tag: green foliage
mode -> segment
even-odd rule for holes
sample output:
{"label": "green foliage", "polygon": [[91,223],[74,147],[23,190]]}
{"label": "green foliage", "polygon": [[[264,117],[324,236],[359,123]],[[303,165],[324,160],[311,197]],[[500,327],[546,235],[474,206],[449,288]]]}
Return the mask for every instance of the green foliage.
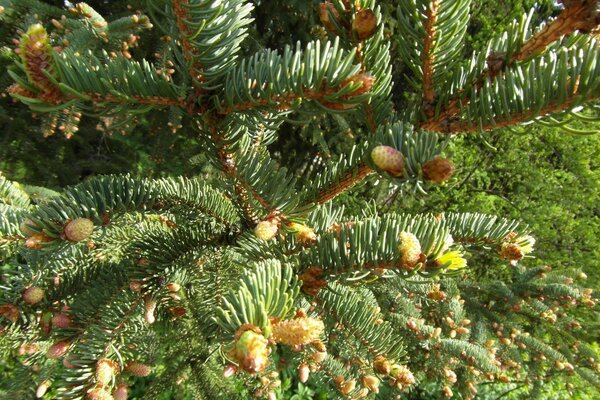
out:
{"label": "green foliage", "polygon": [[[261,28],[253,26],[252,9],[262,20],[275,1],[150,0],[141,7],[152,17],[119,9],[105,15],[84,2],[69,9],[69,17],[38,1],[5,1],[3,16],[13,27],[22,27],[19,57],[8,48],[1,54],[13,83],[7,91],[42,117],[46,136],[57,129],[74,138],[98,121],[104,134],[140,131],[139,137],[168,130],[172,146],[158,145],[173,167],[139,174],[93,176],[59,192],[20,185],[0,177],[0,353],[11,368],[1,370],[0,394],[28,398],[109,399],[117,396],[118,384],[130,387],[137,398],[169,397],[217,399],[282,396],[299,382],[292,398],[419,398],[422,394],[473,399],[481,386],[488,394],[525,381],[532,399],[542,394],[545,380],[574,376],[597,387],[600,366],[594,340],[582,326],[595,316],[595,294],[581,285],[586,276],[562,257],[554,269],[530,259],[540,219],[518,209],[517,200],[540,213],[529,197],[539,185],[522,186],[520,177],[536,169],[501,134],[454,138],[460,133],[532,125],[563,129],[547,138],[542,131],[527,146],[538,146],[539,160],[554,160],[548,142],[575,152],[566,134],[591,130],[579,121],[597,122],[596,109],[579,107],[596,98],[600,84],[597,43],[591,34],[597,17],[595,1],[567,2],[546,28],[533,24],[534,10],[468,53],[469,1],[413,1],[381,6],[373,0],[326,2],[303,18],[325,25],[293,47],[286,41],[297,34],[283,22],[285,38],[255,35]],[[594,183],[594,138],[570,171],[574,174],[554,175],[557,185],[577,182],[580,175]],[[394,105],[393,63],[411,85],[400,85],[402,102]],[[581,213],[593,213],[597,185],[573,197],[588,206]],[[298,132],[320,146],[324,156],[288,137]],[[361,186],[369,201],[344,194],[363,181],[385,183]],[[455,168],[441,153],[455,154],[459,178],[451,178]],[[384,145],[383,159],[371,159],[371,149]],[[188,171],[192,178],[152,177]],[[146,166],[136,160],[123,162],[127,169]],[[585,266],[586,249],[578,247],[578,261]],[[40,19],[23,16],[23,10],[39,11]],[[134,132],[129,145],[142,146]],[[9,168],[10,178],[18,177],[19,168]],[[262,49],[261,40],[281,50]]]}

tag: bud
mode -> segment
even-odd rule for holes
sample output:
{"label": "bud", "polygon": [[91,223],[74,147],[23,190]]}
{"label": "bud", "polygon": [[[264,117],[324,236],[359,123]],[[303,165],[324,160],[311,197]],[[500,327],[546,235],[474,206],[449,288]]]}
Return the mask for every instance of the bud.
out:
{"label": "bud", "polygon": [[42,398],[46,393],[48,389],[51,385],[51,383],[49,380],[45,380],[37,387],[36,394],[36,398]]}
{"label": "bud", "polygon": [[444,386],[442,392],[444,396],[445,397],[449,398],[453,397],[453,392],[449,386]]}
{"label": "bud", "polygon": [[48,73],[55,76],[53,61],[53,52],[47,32],[41,24],[34,24],[28,28],[27,32],[21,37],[20,44],[20,55],[29,81],[35,85],[41,92],[41,98],[50,103],[55,103],[59,101],[62,96],[60,90],[50,81],[46,75]]}
{"label": "bud", "polygon": [[499,253],[502,258],[512,261],[517,261],[521,260],[524,256],[532,252],[535,242],[535,238],[529,235],[525,235],[518,238],[510,238],[502,244],[501,248],[499,249]]}
{"label": "bud", "polygon": [[370,91],[375,81],[375,78],[369,74],[365,73],[354,75],[345,80],[342,84],[342,87],[351,84],[361,83],[361,86],[354,91],[350,93],[345,96],[347,98],[364,94]]}
{"label": "bud", "polygon": [[339,14],[336,8],[333,4],[327,1],[320,5],[319,13],[319,17],[321,22],[325,27],[325,28],[331,32],[335,32],[336,30],[334,25],[330,19],[330,14],[337,20],[339,20]]}
{"label": "bud", "polygon": [[232,376],[237,372],[237,366],[236,366],[233,364],[229,364],[224,368],[223,375],[226,378],[228,378]]}
{"label": "bud", "polygon": [[126,371],[133,375],[137,377],[145,377],[151,374],[152,370],[150,366],[147,365],[140,362],[134,361],[127,364]]}
{"label": "bud", "polygon": [[90,219],[84,218],[78,218],[67,223],[64,229],[64,235],[68,241],[78,242],[86,239],[92,234],[94,227],[94,223]]}
{"label": "bud", "polygon": [[67,328],[73,326],[72,321],[70,316],[65,314],[59,313],[55,313],[52,319],[52,326],[58,328]]}
{"label": "bud", "polygon": [[71,362],[75,359],[73,356],[69,355],[63,359],[63,366],[66,368],[73,369],[71,368],[76,368],[77,366]]}
{"label": "bud", "polygon": [[396,379],[398,388],[401,389],[412,385],[416,382],[414,376],[410,370],[406,367],[398,364],[396,364],[391,367],[391,376]]}
{"label": "bud", "polygon": [[103,388],[99,387],[97,387],[88,392],[87,397],[90,400],[114,400],[112,395],[107,391]]}
{"label": "bud", "polygon": [[23,293],[22,297],[25,302],[26,303],[30,305],[34,305],[42,301],[45,293],[44,290],[38,287],[33,286],[28,288],[23,292]]}
{"label": "bud", "polygon": [[38,232],[32,228],[37,228],[37,226],[30,218],[26,219],[21,223],[19,227],[21,232],[25,237],[29,237],[37,233]]}
{"label": "bud", "polygon": [[114,390],[112,394],[114,400],[127,400],[128,396],[128,387],[127,385],[122,383],[117,386]]}
{"label": "bud", "polygon": [[29,237],[25,242],[25,247],[32,250],[38,250],[43,248],[43,244],[48,242],[52,240],[52,239],[44,234],[38,233],[36,233]]}
{"label": "bud", "polygon": [[114,361],[105,358],[98,361],[96,365],[95,377],[98,384],[102,386],[106,386],[110,384],[113,380],[115,376],[119,371],[119,367]]}
{"label": "bud", "polygon": [[149,324],[153,324],[156,320],[154,314],[157,305],[156,301],[150,298],[146,298],[145,303],[144,317],[147,323]]}
{"label": "bud", "polygon": [[389,374],[391,370],[391,363],[382,356],[378,355],[379,356],[376,356],[374,360],[373,369],[377,372],[384,375],[389,375]]}
{"label": "bud", "polygon": [[362,384],[371,391],[375,393],[379,393],[379,390],[380,380],[376,377],[372,375],[366,375],[362,377]]}
{"label": "bud", "polygon": [[397,177],[403,176],[404,172],[404,158],[401,152],[394,148],[389,146],[379,145],[374,148],[371,153],[371,158],[376,167]]}
{"label": "bud", "polygon": [[400,232],[400,240],[401,242],[398,249],[401,254],[401,261],[404,268],[411,271],[420,260],[422,251],[421,250],[420,242],[415,235],[409,232]]}
{"label": "bud", "polygon": [[268,340],[261,334],[250,329],[243,332],[236,341],[233,348],[229,353],[232,358],[239,362],[240,366],[247,372],[252,373],[258,373],[264,370],[268,364],[269,360],[268,359],[269,350],[268,345]]}
{"label": "bud", "polygon": [[307,317],[285,320],[279,322],[273,326],[273,333],[272,340],[277,343],[281,343],[292,346],[295,345],[302,345],[310,343],[319,339],[324,330],[324,323],[319,319]]}
{"label": "bud", "polygon": [[0,305],[0,316],[7,318],[9,320],[14,323],[18,320],[20,313],[20,311],[18,307],[12,304],[6,304],[4,305]]}
{"label": "bud", "polygon": [[367,39],[374,35],[377,30],[377,18],[373,11],[369,9],[359,11],[356,15],[352,23],[352,28],[357,34],[359,40],[362,41]]}
{"label": "bud", "polygon": [[71,344],[67,341],[60,341],[56,342],[48,349],[46,354],[47,358],[53,359],[57,359],[61,357],[66,354],[69,349],[70,345]]}
{"label": "bud", "polygon": [[298,372],[298,376],[301,383],[306,383],[309,377],[310,371],[308,364],[304,363],[301,363],[299,367]]}
{"label": "bud", "polygon": [[356,381],[354,379],[347,381],[343,381],[339,386],[340,391],[343,395],[347,395],[355,389],[356,385]]}
{"label": "bud", "polygon": [[312,244],[318,239],[313,229],[303,224],[293,222],[288,224],[288,228],[292,230],[295,234],[296,239],[301,245],[307,246]]}
{"label": "bud", "polygon": [[41,331],[47,336],[49,335],[52,329],[53,324],[52,323],[52,313],[49,311],[44,311],[41,316],[39,323]]}
{"label": "bud", "polygon": [[176,292],[180,290],[181,288],[181,287],[178,283],[172,282],[168,284],[166,286],[169,291]]}
{"label": "bud", "polygon": [[142,283],[138,281],[131,281],[129,285],[130,290],[134,292],[140,292],[142,287]]}
{"label": "bud", "polygon": [[448,180],[453,175],[454,171],[454,167],[451,161],[436,155],[434,159],[428,161],[423,164],[422,169],[424,179],[437,183],[440,183]]}
{"label": "bud", "polygon": [[323,362],[325,360],[327,356],[327,352],[314,352],[316,353],[311,353],[311,358],[312,358],[314,362],[318,364]]}
{"label": "bud", "polygon": [[266,220],[258,223],[255,228],[254,232],[256,237],[262,240],[268,241],[272,239],[276,236],[278,229],[277,223],[271,220]]}

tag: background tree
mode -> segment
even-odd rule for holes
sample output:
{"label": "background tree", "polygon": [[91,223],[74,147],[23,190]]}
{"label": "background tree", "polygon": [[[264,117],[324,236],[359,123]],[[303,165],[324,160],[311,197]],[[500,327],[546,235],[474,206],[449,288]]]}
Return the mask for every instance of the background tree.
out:
{"label": "background tree", "polygon": [[[598,93],[597,42],[586,34],[597,25],[596,2],[568,2],[557,18],[535,32],[526,18],[462,66],[458,60],[468,20],[468,2],[418,2],[399,5],[398,33],[407,38],[398,47],[411,72],[407,80],[413,87],[400,116],[393,111],[389,44],[384,37],[380,10],[372,1],[323,3],[319,18],[337,39],[331,44],[314,43],[281,52],[261,51],[241,62],[237,53],[250,21],[250,4],[226,0],[219,9],[206,2],[151,1],[147,10],[169,39],[159,63],[173,63],[173,73],[148,63],[132,61],[125,51],[95,54],[69,42],[54,50],[42,25],[30,26],[20,41],[22,73],[12,73],[11,94],[38,112],[74,115],[82,110],[131,128],[141,122],[124,116],[162,110],[173,126],[196,131],[214,170],[192,179],[93,178],[56,197],[42,195],[34,206],[17,185],[3,180],[3,250],[8,264],[2,313],[8,324],[3,340],[27,356],[10,390],[31,391],[66,398],[124,398],[130,376],[145,377],[152,372],[147,360],[159,358],[164,365],[145,396],[173,390],[211,398],[245,396],[235,384],[242,383],[256,396],[273,396],[279,384],[278,364],[298,369],[298,380],[310,380],[332,396],[366,397],[438,383],[441,394],[474,397],[477,383],[529,382],[534,392],[559,371],[574,373],[597,384],[595,353],[582,342],[570,310],[577,304],[593,307],[592,292],[574,285],[582,276],[578,271],[551,272],[548,267],[526,268],[514,265],[502,279],[479,282],[469,279],[464,254],[491,249],[514,264],[533,250],[528,229],[516,222],[479,214],[457,213],[410,215],[383,212],[373,204],[362,203],[362,213],[347,212],[330,201],[377,172],[391,183],[391,194],[417,190],[448,180],[454,166],[440,155],[447,141],[437,135],[500,128],[578,106]],[[280,168],[268,151],[278,152],[276,140],[289,120],[301,123],[324,112],[333,115],[327,122],[333,131],[354,128],[339,144],[352,149],[299,170]],[[112,26],[85,4],[79,4],[72,11],[92,32]],[[215,369],[224,363],[230,381],[215,380]],[[125,19],[128,24],[147,20],[138,16]],[[592,118],[587,113],[570,112],[573,117]],[[563,125],[547,116],[542,122]],[[185,341],[173,332],[185,331]]]}

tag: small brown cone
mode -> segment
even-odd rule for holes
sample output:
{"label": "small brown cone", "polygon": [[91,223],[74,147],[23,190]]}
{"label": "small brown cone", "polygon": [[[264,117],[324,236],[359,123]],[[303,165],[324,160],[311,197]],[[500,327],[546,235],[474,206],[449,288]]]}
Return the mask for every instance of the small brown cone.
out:
{"label": "small brown cone", "polygon": [[129,363],[126,368],[126,371],[135,376],[140,377],[145,377],[151,374],[152,370],[153,369],[149,366],[140,362],[135,361]]}
{"label": "small brown cone", "polygon": [[437,183],[440,183],[448,180],[453,175],[454,171],[454,166],[450,160],[438,156],[433,159],[428,161],[423,164],[422,169],[424,179]]}

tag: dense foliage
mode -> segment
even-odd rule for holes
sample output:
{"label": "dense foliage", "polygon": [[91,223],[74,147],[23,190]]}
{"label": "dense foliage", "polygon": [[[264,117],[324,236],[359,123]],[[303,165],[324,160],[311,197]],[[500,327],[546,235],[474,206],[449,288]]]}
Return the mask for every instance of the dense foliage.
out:
{"label": "dense foliage", "polygon": [[[569,136],[594,131],[597,112],[593,107],[581,108],[598,94],[597,1],[544,2],[500,33],[481,12],[486,2],[475,3],[471,20],[468,1],[373,2],[218,1],[156,0],[114,7],[104,2],[76,4],[67,13],[33,0],[0,2],[7,30],[21,28],[17,52],[3,48],[4,84],[11,96],[30,107],[42,123],[42,133],[28,121],[23,107],[4,99],[2,121],[7,127],[0,166],[12,180],[56,187],[104,172],[128,171],[132,175],[94,177],[58,193],[39,187],[23,186],[0,177],[0,256],[4,263],[0,298],[3,389],[16,398],[44,397],[105,399],[189,397],[193,398],[284,397],[295,390],[294,398],[435,397],[548,397],[565,389],[580,396],[594,396],[599,364],[594,341],[597,321],[592,289],[599,276],[589,269],[598,250],[598,138]],[[42,154],[68,166],[61,171],[36,160]],[[495,19],[505,24],[520,11],[517,3]],[[525,123],[520,132],[496,130]],[[549,15],[555,16],[544,27],[535,27]],[[170,178],[175,172],[191,178]]]}

